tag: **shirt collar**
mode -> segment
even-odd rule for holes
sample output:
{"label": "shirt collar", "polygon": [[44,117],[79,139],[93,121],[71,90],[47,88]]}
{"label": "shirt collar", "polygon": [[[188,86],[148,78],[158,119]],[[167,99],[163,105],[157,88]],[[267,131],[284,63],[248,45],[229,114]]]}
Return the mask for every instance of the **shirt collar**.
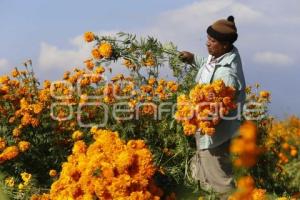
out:
{"label": "shirt collar", "polygon": [[[231,64],[235,57],[237,56],[238,52],[237,48],[234,45],[233,48],[230,52],[226,53],[221,56],[217,58],[216,59],[216,64],[219,65],[224,65]],[[209,63],[213,57],[212,55],[209,55],[208,59]]]}

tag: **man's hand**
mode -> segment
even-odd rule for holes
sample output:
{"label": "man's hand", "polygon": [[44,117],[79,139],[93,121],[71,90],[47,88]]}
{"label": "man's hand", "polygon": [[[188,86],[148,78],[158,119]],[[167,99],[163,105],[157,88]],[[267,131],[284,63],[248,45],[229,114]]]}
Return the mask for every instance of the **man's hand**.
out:
{"label": "man's hand", "polygon": [[182,51],[182,53],[181,51],[179,57],[181,60],[182,61],[189,64],[193,64],[194,62],[194,54],[190,52],[186,51]]}

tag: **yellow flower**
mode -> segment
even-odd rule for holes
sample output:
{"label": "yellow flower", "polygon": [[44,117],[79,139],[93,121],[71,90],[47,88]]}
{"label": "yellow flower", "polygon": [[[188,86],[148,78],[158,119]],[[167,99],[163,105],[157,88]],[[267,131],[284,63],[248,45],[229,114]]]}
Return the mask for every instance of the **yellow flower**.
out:
{"label": "yellow flower", "polygon": [[96,59],[101,59],[102,57],[102,55],[101,55],[99,50],[97,49],[93,49],[92,52],[92,56]]}
{"label": "yellow flower", "polygon": [[23,190],[25,186],[23,183],[20,183],[18,186],[19,191],[20,190]]}
{"label": "yellow flower", "polygon": [[151,85],[153,85],[156,81],[156,79],[154,78],[149,78],[148,80],[148,84]]}
{"label": "yellow flower", "polygon": [[94,40],[95,38],[95,37],[94,33],[90,32],[85,32],[84,35],[84,39],[86,42],[90,42]]}
{"label": "yellow flower", "polygon": [[250,94],[252,90],[252,87],[251,86],[247,86],[245,89],[246,94]]}
{"label": "yellow flower", "polygon": [[276,198],[276,200],[289,200],[289,198],[285,197],[280,197]]}
{"label": "yellow flower", "polygon": [[72,152],[75,154],[85,153],[86,151],[86,145],[84,141],[80,140],[75,142],[73,147]]}
{"label": "yellow flower", "polygon": [[261,98],[268,99],[270,98],[270,92],[266,91],[260,91],[260,94],[259,94]]}
{"label": "yellow flower", "polygon": [[33,109],[33,111],[35,114],[39,114],[42,110],[43,109],[43,105],[38,103],[39,104],[34,104],[32,105]]}
{"label": "yellow flower", "polygon": [[187,135],[191,135],[195,134],[197,127],[195,125],[191,124],[185,124],[183,125],[184,131],[184,133]]}
{"label": "yellow flower", "polygon": [[3,84],[0,88],[0,94],[7,94],[8,93],[10,88],[8,87],[10,86],[4,85]]}
{"label": "yellow flower", "polygon": [[85,63],[85,64],[88,69],[91,70],[94,68],[94,64],[92,60],[90,59],[83,62]]}
{"label": "yellow flower", "polygon": [[298,151],[295,149],[291,149],[290,154],[293,158],[294,157],[298,154]]}
{"label": "yellow flower", "polygon": [[53,169],[52,168],[49,172],[50,177],[54,177],[57,176],[57,171]]}
{"label": "yellow flower", "polygon": [[0,84],[7,84],[9,80],[10,80],[8,76],[1,76],[0,79]]}
{"label": "yellow flower", "polygon": [[4,138],[0,137],[0,151],[4,150],[6,146],[6,140]]}
{"label": "yellow flower", "polygon": [[97,126],[93,126],[90,130],[91,133],[94,134],[97,132],[98,128]]}
{"label": "yellow flower", "polygon": [[112,48],[111,44],[107,42],[102,43],[99,47],[99,49],[98,49],[101,55],[105,58],[110,58],[112,54],[113,51]]}
{"label": "yellow flower", "polygon": [[83,133],[82,132],[77,130],[78,131],[75,131],[72,135],[72,139],[75,140],[79,140],[83,137]]}
{"label": "yellow flower", "polygon": [[240,137],[235,138],[232,142],[230,146],[230,152],[237,155],[237,159],[236,157],[234,161],[235,166],[242,167],[251,167],[256,164],[256,159],[260,152],[259,148],[256,144],[256,137],[257,131],[256,127],[254,123],[249,121],[246,121],[240,128]]}
{"label": "yellow flower", "polygon": [[13,187],[15,183],[15,182],[13,177],[9,177],[5,179],[5,185],[10,186],[8,187]]}
{"label": "yellow flower", "polygon": [[14,69],[11,73],[13,77],[16,77],[20,75],[19,71],[16,69]]}
{"label": "yellow flower", "polygon": [[100,66],[96,68],[95,72],[98,74],[102,74],[104,71],[105,73],[105,71],[104,67]]}
{"label": "yellow flower", "polygon": [[21,177],[24,182],[24,185],[27,185],[31,179],[32,175],[26,172],[22,172],[24,173],[21,173]]}
{"label": "yellow flower", "polygon": [[240,178],[237,183],[237,191],[232,194],[228,199],[231,200],[244,200],[249,199],[254,200],[250,197],[252,197],[252,193],[255,188],[255,183],[252,177],[250,176],[245,176]]}
{"label": "yellow flower", "polygon": [[18,146],[21,152],[25,152],[26,151],[30,148],[30,143],[26,141],[20,141],[18,144]]}
{"label": "yellow flower", "polygon": [[18,147],[14,146],[9,146],[11,147],[8,147],[5,149],[4,150],[0,155],[0,164],[8,160],[14,159],[14,158],[18,156],[19,152],[19,151]]}
{"label": "yellow flower", "polygon": [[259,189],[255,188],[252,192],[252,200],[266,200],[266,190],[262,189]]}

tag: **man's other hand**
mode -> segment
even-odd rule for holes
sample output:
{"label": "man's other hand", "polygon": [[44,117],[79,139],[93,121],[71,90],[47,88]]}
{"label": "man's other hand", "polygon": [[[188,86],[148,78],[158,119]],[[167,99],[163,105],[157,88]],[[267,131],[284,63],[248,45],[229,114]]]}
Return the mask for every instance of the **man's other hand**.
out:
{"label": "man's other hand", "polygon": [[190,52],[186,51],[181,51],[183,52],[180,52],[179,58],[184,62],[190,64],[194,63],[194,54]]}

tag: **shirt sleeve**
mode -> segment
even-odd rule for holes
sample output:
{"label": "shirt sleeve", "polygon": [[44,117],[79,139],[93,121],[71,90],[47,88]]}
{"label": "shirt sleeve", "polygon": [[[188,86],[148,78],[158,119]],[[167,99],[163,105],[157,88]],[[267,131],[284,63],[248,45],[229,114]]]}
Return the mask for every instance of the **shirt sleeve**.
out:
{"label": "shirt sleeve", "polygon": [[224,84],[227,86],[229,86],[235,88],[236,90],[240,90],[241,86],[240,87],[239,81],[237,77],[231,73],[226,73],[226,72],[223,74],[217,74],[214,79],[215,80],[223,80]]}
{"label": "shirt sleeve", "polygon": [[206,62],[206,59],[205,58],[198,55],[195,55],[194,58],[194,63],[199,70]]}

